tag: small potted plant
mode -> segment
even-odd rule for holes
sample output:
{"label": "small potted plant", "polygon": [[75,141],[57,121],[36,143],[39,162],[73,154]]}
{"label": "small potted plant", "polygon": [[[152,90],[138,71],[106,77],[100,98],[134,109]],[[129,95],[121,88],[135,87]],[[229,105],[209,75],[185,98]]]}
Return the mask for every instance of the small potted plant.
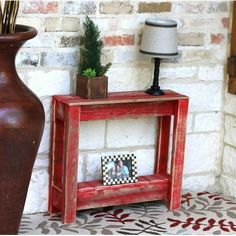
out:
{"label": "small potted plant", "polygon": [[111,63],[104,65],[101,64],[101,58],[103,43],[100,37],[100,32],[97,25],[92,21],[87,15],[83,25],[83,27],[85,32],[84,37],[84,41],[83,45],[80,49],[79,72],[77,76],[76,94],[84,98],[90,99],[101,98],[107,98],[108,83],[108,79],[105,75],[111,65]]}

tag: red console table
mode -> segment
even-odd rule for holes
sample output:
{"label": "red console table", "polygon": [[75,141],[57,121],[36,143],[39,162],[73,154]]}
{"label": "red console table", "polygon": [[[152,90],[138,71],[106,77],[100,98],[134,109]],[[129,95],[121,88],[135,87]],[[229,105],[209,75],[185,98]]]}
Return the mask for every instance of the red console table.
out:
{"label": "red console table", "polygon": [[[165,91],[165,95],[159,96],[152,96],[140,91],[136,92],[122,92],[110,93],[107,99],[94,99],[90,100],[81,98],[77,96],[53,96],[51,136],[49,198],[49,212],[62,212],[62,223],[74,223],[76,216],[76,210],[86,209],[111,205],[116,205],[147,201],[166,199],[170,210],[180,209],[181,199],[182,178],[184,155],[186,127],[186,122],[188,107],[188,97],[172,91]],[[157,116],[158,128],[157,132],[155,172],[151,175],[138,177],[138,182],[119,185],[107,186],[103,186],[102,181],[77,182],[79,130],[80,121],[140,117],[144,116]],[[173,118],[173,136],[172,145],[170,174],[167,170],[168,151],[170,135],[171,115]]]}

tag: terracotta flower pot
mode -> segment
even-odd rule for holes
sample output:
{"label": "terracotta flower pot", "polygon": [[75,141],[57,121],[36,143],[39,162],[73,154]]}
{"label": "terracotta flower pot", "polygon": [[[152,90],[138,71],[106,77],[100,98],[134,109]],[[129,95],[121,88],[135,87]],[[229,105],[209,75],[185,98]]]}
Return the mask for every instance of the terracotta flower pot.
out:
{"label": "terracotta flower pot", "polygon": [[78,75],[77,77],[76,94],[83,98],[90,99],[94,99],[107,98],[108,84],[108,78],[105,76],[101,77],[97,77],[89,78],[84,76]]}
{"label": "terracotta flower pot", "polygon": [[18,51],[26,41],[36,36],[37,32],[35,28],[21,25],[17,25],[15,34],[7,35],[0,34],[0,234],[17,234],[19,228],[32,171],[34,163],[43,132],[45,116],[43,107],[39,99],[23,83],[18,76],[15,66],[15,57]]}

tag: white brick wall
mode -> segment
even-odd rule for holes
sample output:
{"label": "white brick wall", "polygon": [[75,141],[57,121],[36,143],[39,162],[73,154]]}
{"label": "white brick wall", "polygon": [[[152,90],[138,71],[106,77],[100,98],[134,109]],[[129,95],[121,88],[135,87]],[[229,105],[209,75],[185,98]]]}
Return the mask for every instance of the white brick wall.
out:
{"label": "white brick wall", "polygon": [[[132,0],[123,2],[116,0],[111,4],[107,1],[98,0],[84,1],[57,1],[50,5],[46,5],[52,1],[35,1],[34,6],[29,2],[22,1],[18,22],[35,26],[39,32],[36,38],[27,42],[19,53],[16,63],[18,71],[22,79],[40,98],[44,105],[46,116],[46,121],[44,133],[35,165],[33,174],[25,207],[27,213],[47,211],[48,166],[51,96],[57,94],[68,94],[72,92],[77,68],[77,50],[78,40],[83,33],[82,25],[85,15],[89,14],[99,26],[102,36],[121,36],[125,34],[134,36],[134,45],[121,45],[117,44],[105,45],[102,58],[103,63],[112,61],[112,66],[108,73],[109,81],[109,91],[142,90],[151,86],[153,70],[153,62],[149,57],[139,53],[140,38],[145,19],[151,16],[161,16],[173,18],[178,22],[179,54],[177,59],[162,61],[160,75],[161,88],[174,90],[190,96],[190,102],[187,131],[186,153],[183,184],[185,190],[200,190],[219,189],[218,179],[221,169],[221,163],[223,162],[223,176],[221,180],[222,189],[229,194],[236,194],[236,190],[227,190],[236,179],[233,170],[229,168],[228,163],[234,163],[234,150],[236,143],[234,132],[235,120],[234,116],[236,100],[234,96],[226,94],[225,103],[223,103],[225,68],[228,47],[227,43],[229,28],[222,22],[230,16],[230,2],[222,1],[203,2],[179,1],[161,2],[170,6],[165,12],[157,7],[157,12],[147,11],[140,5],[150,3],[159,4],[159,1],[140,1]],[[84,180],[97,179],[101,178],[100,167],[100,156],[107,153],[134,152],[138,158],[138,171],[140,175],[152,173],[154,166],[154,152],[156,121],[152,118],[140,118],[123,120],[82,122],[80,129],[81,136],[78,180]],[[224,142],[228,145],[224,150],[224,157],[223,161],[221,156],[223,148],[223,134],[226,129]],[[226,112],[225,121],[225,129],[222,123],[223,112]]]}

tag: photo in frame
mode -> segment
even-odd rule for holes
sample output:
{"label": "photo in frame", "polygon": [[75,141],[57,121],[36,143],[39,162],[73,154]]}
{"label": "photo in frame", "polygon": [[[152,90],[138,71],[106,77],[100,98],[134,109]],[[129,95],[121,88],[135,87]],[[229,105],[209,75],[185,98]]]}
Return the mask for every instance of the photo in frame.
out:
{"label": "photo in frame", "polygon": [[137,182],[137,160],[135,155],[133,154],[121,154],[123,155],[103,156],[101,157],[102,171],[103,185],[114,185],[128,183],[132,183]]}

